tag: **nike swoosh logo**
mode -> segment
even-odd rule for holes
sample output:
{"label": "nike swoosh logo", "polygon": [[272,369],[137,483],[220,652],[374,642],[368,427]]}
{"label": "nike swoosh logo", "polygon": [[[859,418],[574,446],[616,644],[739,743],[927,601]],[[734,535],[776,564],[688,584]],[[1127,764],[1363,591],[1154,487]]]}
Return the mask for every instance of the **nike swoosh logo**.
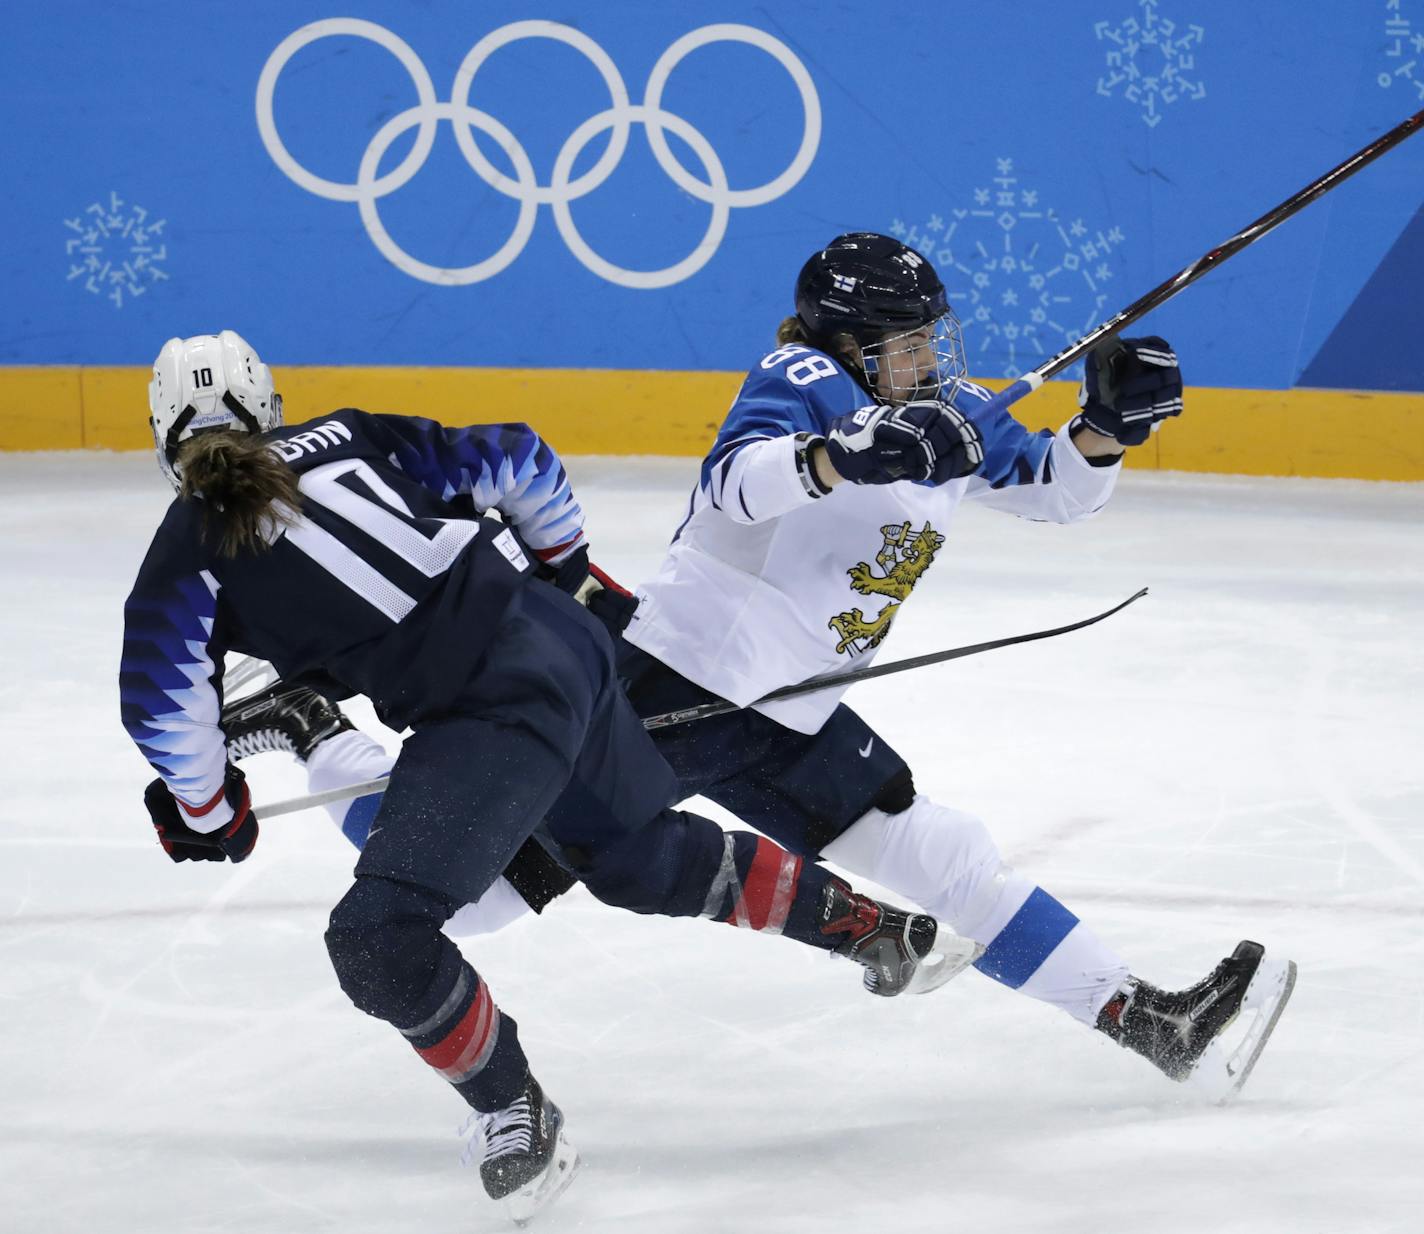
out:
{"label": "nike swoosh logo", "polygon": [[874,738],[871,738],[865,747],[860,749],[859,753],[862,758],[868,758],[871,752],[874,742]]}

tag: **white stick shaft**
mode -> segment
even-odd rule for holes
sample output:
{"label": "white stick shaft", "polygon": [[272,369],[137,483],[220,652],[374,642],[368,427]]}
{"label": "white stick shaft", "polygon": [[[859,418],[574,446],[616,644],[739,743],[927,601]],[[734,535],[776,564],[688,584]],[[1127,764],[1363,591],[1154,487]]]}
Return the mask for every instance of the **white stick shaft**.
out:
{"label": "white stick shaft", "polygon": [[296,797],[254,808],[254,812],[260,820],[321,806],[352,798],[383,793],[388,785],[388,778],[379,778]]}

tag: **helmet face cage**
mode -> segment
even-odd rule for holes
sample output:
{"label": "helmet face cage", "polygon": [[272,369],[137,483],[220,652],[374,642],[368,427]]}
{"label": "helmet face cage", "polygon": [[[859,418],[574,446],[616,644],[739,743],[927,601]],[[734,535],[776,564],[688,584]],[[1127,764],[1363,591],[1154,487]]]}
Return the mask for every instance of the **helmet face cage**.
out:
{"label": "helmet face cage", "polygon": [[951,400],[968,376],[959,321],[950,309],[943,314],[919,327],[881,336],[878,340],[860,343],[861,363],[867,384],[875,394],[891,405],[925,399]]}
{"label": "helmet face cage", "polygon": [[959,322],[949,307],[944,286],[929,259],[893,237],[865,231],[840,235],[808,259],[798,276],[795,293],[797,316],[809,337],[824,348],[845,356],[839,340],[849,334],[860,356],[848,356],[870,393],[887,403],[902,403],[917,399],[952,398],[967,375]]}

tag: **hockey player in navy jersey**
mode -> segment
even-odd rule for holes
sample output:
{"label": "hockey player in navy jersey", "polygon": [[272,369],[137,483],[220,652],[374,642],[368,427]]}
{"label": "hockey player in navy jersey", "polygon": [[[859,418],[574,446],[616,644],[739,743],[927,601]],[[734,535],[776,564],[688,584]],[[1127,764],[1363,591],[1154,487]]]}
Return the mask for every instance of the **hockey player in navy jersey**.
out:
{"label": "hockey player in navy jersey", "polygon": [[775,348],[749,372],[703,465],[688,511],[656,576],[625,601],[607,589],[587,601],[615,626],[627,623],[618,653],[619,674],[643,717],[727,698],[743,710],[652,733],[685,795],[703,794],[808,860],[823,858],[912,899],[984,949],[974,966],[996,981],[1052,1005],[1145,1058],[1173,1080],[1194,1079],[1205,1093],[1224,1099],[1243,1085],[1294,986],[1294,964],[1266,959],[1261,945],[1244,941],[1202,981],[1183,991],[1165,991],[1134,975],[1127,961],[1033,879],[1007,866],[982,820],[919,794],[905,760],[830,689],[752,706],[777,687],[867,664],[883,644],[899,609],[943,550],[955,508],[966,499],[1030,519],[1067,523],[1091,517],[1109,501],[1125,452],[1182,409],[1182,382],[1174,353],[1161,338],[1126,339],[1087,361],[1080,414],[1058,431],[1030,432],[967,378],[958,326],[930,261],[891,237],[855,232],[838,237],[806,262],[795,285],[795,315],[781,323]]}
{"label": "hockey player in navy jersey", "polygon": [[618,689],[605,628],[568,594],[535,577],[534,556],[555,579],[582,578],[583,520],[556,455],[523,424],[447,428],[430,421],[345,409],[304,425],[284,427],[269,370],[237,334],[169,340],[155,364],[149,399],[158,461],[177,492],[153,540],[126,605],[120,699],[124,727],[159,773],[144,798],[164,849],[173,860],[246,860],[258,840],[259,824],[219,723],[224,659],[230,650],[264,658],[289,680],[320,680],[328,691],[369,696],[387,725],[411,728],[366,838],[351,887],[332,912],[325,940],[341,986],[358,1008],[392,1024],[473,1109],[483,1148],[481,1175],[487,1192],[522,1220],[568,1185],[577,1162],[558,1111],[531,1074],[513,1021],[440,928],[461,904],[479,899],[540,820],[579,876],[599,899],[640,913],[710,917],[778,934],[858,960],[874,993],[899,993],[934,943],[935,921],[883,907],[767,840],[666,808],[678,786]]}

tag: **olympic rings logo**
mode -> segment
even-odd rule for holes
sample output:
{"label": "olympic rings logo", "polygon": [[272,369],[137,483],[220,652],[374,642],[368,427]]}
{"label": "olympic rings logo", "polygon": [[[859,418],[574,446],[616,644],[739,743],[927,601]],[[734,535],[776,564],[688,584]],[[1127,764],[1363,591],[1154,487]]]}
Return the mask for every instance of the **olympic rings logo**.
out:
{"label": "olympic rings logo", "polygon": [[[587,269],[611,283],[640,290],[666,287],[690,277],[711,259],[724,237],[731,208],[763,205],[785,194],[803,177],[818,150],[822,107],[806,67],[785,44],[758,28],[728,23],[703,26],[674,41],[652,67],[641,104],[633,104],[618,69],[599,43],[570,26],[542,19],[510,23],[483,37],[466,55],[455,76],[449,102],[438,102],[430,75],[412,47],[379,24],[353,18],[331,18],[309,23],[286,37],[271,53],[260,74],[256,95],[257,127],[272,161],[299,187],[329,200],[357,203],[366,230],[379,252],[404,273],[426,282],[454,287],[484,281],[506,270],[522,252],[533,230],[539,205],[548,204],[566,246]],[[386,122],[366,146],[353,184],[317,177],[294,159],[277,133],[272,103],[278,78],[292,56],[313,42],[336,34],[366,39],[390,51],[410,74],[419,102]],[[785,68],[799,92],[804,114],[804,136],[790,164],[777,177],[753,188],[731,189],[721,159],[704,136],[682,117],[661,108],[662,94],[672,70],[695,49],[725,41],[742,42],[767,52]],[[579,125],[562,144],[548,184],[540,184],[527,152],[506,125],[469,104],[469,91],[479,69],[496,49],[531,37],[557,40],[585,54],[607,85],[611,105]],[[426,264],[403,250],[388,234],[376,203],[408,183],[425,164],[441,120],[449,120],[466,163],[491,187],[520,204],[513,232],[494,255],[466,267],[448,268]],[[706,232],[688,257],[661,270],[641,271],[619,267],[593,251],[575,227],[570,204],[604,184],[623,156],[632,123],[641,124],[659,166],[677,186],[712,208]],[[574,162],[589,142],[606,129],[611,134],[607,149],[587,172],[571,180]],[[414,146],[395,169],[378,176],[381,159],[402,134],[419,127]],[[488,135],[506,154],[515,172],[512,178],[491,164],[472,137],[474,128]],[[700,162],[706,179],[699,179],[680,163],[667,143],[666,130],[685,142]]]}

